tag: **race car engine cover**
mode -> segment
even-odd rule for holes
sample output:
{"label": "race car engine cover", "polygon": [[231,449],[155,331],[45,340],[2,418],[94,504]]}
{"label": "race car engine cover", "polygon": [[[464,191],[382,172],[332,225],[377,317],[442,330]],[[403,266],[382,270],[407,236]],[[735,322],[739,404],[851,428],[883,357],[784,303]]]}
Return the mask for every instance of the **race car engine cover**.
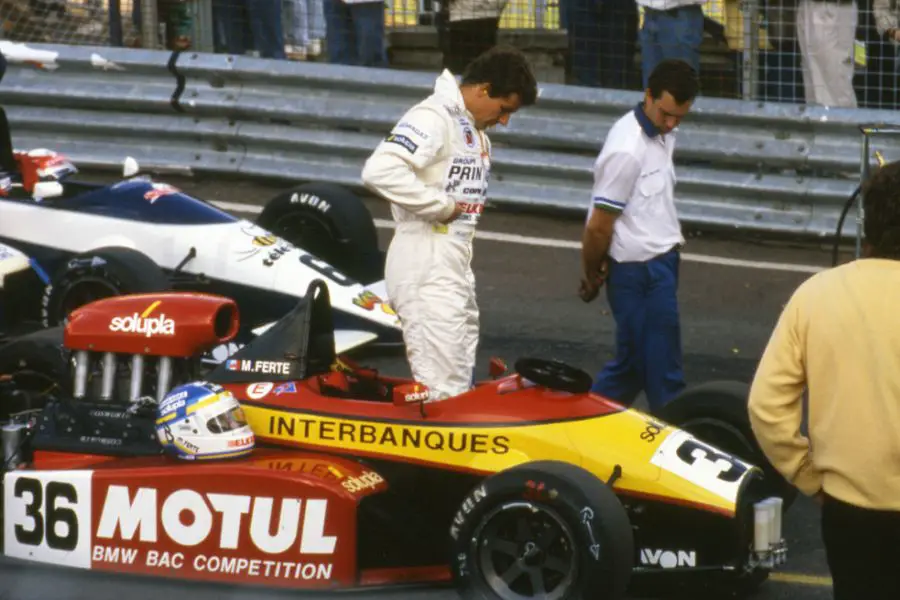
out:
{"label": "race car engine cover", "polygon": [[210,294],[179,292],[126,295],[102,299],[80,307],[71,313],[64,330],[64,345],[73,350],[179,357],[187,359],[233,339],[239,329],[239,313],[236,303],[232,299]]}

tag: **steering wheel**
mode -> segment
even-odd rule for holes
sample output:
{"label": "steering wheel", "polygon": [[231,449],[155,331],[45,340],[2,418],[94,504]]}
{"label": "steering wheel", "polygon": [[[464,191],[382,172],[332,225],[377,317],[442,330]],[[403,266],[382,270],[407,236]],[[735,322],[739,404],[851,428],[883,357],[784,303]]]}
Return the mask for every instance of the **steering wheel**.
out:
{"label": "steering wheel", "polygon": [[525,357],[518,359],[514,365],[515,371],[523,377],[537,384],[551,389],[569,392],[575,394],[588,392],[592,385],[593,379],[589,374],[582,370],[559,361]]}

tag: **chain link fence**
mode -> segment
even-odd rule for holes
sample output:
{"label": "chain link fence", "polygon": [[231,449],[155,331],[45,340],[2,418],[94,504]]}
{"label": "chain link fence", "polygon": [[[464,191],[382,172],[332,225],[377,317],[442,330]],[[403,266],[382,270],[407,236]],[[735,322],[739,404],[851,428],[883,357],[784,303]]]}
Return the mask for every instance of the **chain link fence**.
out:
{"label": "chain link fence", "polygon": [[544,81],[614,89],[641,90],[653,60],[672,55],[688,58],[699,68],[705,96],[853,108],[897,108],[900,33],[898,0],[446,0],[129,0],[0,0],[1,37],[15,41],[178,49],[250,55],[277,60],[303,60],[434,71],[445,66],[458,73],[469,59],[498,42],[509,42],[527,49]]}

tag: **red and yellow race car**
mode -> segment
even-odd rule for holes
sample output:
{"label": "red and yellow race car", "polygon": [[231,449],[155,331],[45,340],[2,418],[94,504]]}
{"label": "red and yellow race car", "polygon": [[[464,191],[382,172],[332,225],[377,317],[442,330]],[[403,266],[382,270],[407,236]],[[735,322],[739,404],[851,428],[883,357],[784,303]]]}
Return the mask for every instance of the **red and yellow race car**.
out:
{"label": "red and yellow race car", "polygon": [[[463,597],[496,598],[527,596],[618,598],[642,583],[691,581],[693,576],[739,586],[756,585],[787,559],[780,519],[792,496],[766,464],[755,465],[751,437],[733,409],[707,410],[714,396],[718,406],[737,406],[742,399],[730,388],[704,386],[687,392],[671,408],[679,420],[733,435],[714,445],[672,422],[621,406],[589,392],[592,377],[577,368],[543,359],[521,358],[509,374],[498,360],[492,364],[492,377],[461,396],[430,403],[425,388],[413,381],[385,376],[335,355],[330,303],[325,285],[316,281],[294,310],[211,372],[198,359],[208,348],[225,343],[238,331],[239,315],[234,301],[215,295],[173,292],[108,298],[78,308],[66,323],[62,348],[43,332],[1,350],[30,357],[10,379],[0,410],[12,415],[4,427],[3,553],[24,560],[108,572],[277,587],[345,589],[399,583],[453,581]],[[175,385],[200,379],[217,384],[237,397],[257,443],[251,455],[226,461],[181,461],[164,454],[155,434],[156,406]],[[57,381],[54,390],[23,382],[58,356],[64,357],[68,373],[44,371]]]}

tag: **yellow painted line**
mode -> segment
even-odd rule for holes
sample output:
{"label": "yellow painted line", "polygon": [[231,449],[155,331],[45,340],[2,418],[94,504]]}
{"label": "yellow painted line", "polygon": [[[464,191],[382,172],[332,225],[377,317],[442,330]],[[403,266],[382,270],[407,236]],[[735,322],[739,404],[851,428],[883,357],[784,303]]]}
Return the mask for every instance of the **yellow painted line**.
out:
{"label": "yellow painted line", "polygon": [[772,572],[769,577],[771,581],[824,587],[828,587],[832,586],[832,578],[827,576],[810,575],[798,573],[790,573]]}

